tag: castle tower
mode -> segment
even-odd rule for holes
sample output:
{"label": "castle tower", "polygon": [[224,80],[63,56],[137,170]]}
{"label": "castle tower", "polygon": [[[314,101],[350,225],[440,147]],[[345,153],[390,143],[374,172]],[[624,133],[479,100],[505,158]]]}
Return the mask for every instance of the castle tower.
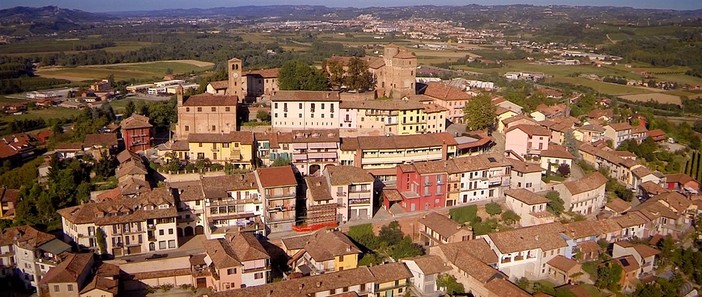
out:
{"label": "castle tower", "polygon": [[183,106],[184,98],[184,90],[182,86],[183,85],[178,85],[178,86],[176,89],[177,105],[178,107]]}
{"label": "castle tower", "polygon": [[242,60],[235,58],[231,58],[233,59],[228,60],[228,84],[227,95],[236,96],[240,99],[242,98]]}

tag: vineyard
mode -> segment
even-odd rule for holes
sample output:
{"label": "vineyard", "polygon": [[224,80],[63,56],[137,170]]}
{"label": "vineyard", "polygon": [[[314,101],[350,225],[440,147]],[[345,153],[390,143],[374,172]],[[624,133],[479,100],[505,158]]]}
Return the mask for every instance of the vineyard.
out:
{"label": "vineyard", "polygon": [[698,180],[702,180],[702,160],[700,160],[702,157],[702,153],[699,151],[693,151],[690,159],[686,163],[684,169],[684,173]]}

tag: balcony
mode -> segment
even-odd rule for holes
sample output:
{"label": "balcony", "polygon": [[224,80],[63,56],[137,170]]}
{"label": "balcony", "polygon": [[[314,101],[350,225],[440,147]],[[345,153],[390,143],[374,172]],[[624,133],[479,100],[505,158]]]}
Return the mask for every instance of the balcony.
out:
{"label": "balcony", "polygon": [[245,268],[243,269],[243,273],[248,273],[257,272],[261,271],[270,270],[271,268],[270,264],[266,264],[266,265],[258,267],[249,268]]}
{"label": "balcony", "polygon": [[155,224],[148,224],[147,227],[148,230],[155,230],[156,228]]}
{"label": "balcony", "polygon": [[349,199],[349,204],[352,205],[366,204],[370,204],[371,203],[371,199],[369,198],[362,198],[360,199]]}

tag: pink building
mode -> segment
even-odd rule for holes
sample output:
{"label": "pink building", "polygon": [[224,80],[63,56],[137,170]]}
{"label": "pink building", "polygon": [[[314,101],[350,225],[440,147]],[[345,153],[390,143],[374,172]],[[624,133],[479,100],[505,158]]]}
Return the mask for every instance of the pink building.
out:
{"label": "pink building", "polygon": [[397,189],[403,200],[398,203],[407,211],[412,211],[427,210],[437,208],[444,207],[446,203],[447,187],[447,173],[445,167],[433,166],[435,167],[426,166],[427,162],[416,164],[410,164],[397,166]]}
{"label": "pink building", "polygon": [[512,151],[518,155],[524,157],[539,156],[542,150],[547,150],[551,134],[547,128],[540,126],[520,124],[507,129],[505,133],[505,151]]}

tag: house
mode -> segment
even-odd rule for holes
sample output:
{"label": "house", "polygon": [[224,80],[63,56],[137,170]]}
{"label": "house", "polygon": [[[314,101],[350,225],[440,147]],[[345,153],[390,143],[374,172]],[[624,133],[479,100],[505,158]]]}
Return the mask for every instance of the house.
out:
{"label": "house", "polygon": [[627,123],[614,123],[604,126],[605,132],[605,138],[611,140],[615,149],[623,142],[627,140],[632,139],[632,127]]}
{"label": "house", "polygon": [[[176,220],[177,234],[179,238],[186,236],[188,237],[201,234],[205,234],[205,227],[206,223],[204,215],[205,209],[203,201],[203,182],[200,180],[189,180],[187,181],[175,181],[167,182],[167,186],[172,192],[178,206],[178,216]],[[212,238],[210,235],[208,238]]]}
{"label": "house", "polygon": [[301,224],[307,226],[332,226],[337,225],[337,201],[332,197],[329,185],[325,177],[319,176],[305,176],[306,192],[306,215]]}
{"label": "house", "polygon": [[363,169],[351,166],[331,166],[326,168],[322,174],[326,178],[337,203],[337,212],[340,217],[339,221],[343,223],[348,221],[372,218],[374,207],[374,195],[373,190],[375,180],[373,176]]}
{"label": "house", "polygon": [[213,134],[211,133],[224,134],[237,131],[237,106],[239,97],[231,95],[214,95],[208,93],[193,95],[185,99],[182,87],[179,87],[176,92],[177,102],[178,120],[176,128],[176,140],[187,140],[190,133]]}
{"label": "house", "polygon": [[254,133],[245,131],[232,131],[228,133],[189,133],[187,138],[188,148],[188,156],[184,159],[193,161],[207,159],[214,163],[229,163],[233,165],[235,169],[249,169],[253,168],[254,162]]}
{"label": "house", "polygon": [[321,175],[323,169],[332,166],[339,164],[339,160],[338,149],[340,141],[339,129],[308,129],[306,130],[293,130],[290,145],[292,156],[292,163],[296,170],[305,175],[317,176]]}
{"label": "house", "polygon": [[272,105],[271,116],[272,114],[272,127],[279,130],[283,131],[287,129],[332,129],[339,128],[340,116],[340,93],[335,91],[278,91],[271,97]]}
{"label": "house", "polygon": [[589,124],[577,127],[573,130],[573,135],[576,140],[587,143],[591,143],[596,142],[602,140],[605,136],[604,137],[605,129],[601,125],[595,124]]}
{"label": "house", "polygon": [[659,184],[651,181],[647,181],[639,185],[639,192],[644,201],[660,194],[665,193],[671,191],[664,188]]}
{"label": "house", "polygon": [[620,241],[613,244],[612,253],[612,258],[617,258],[625,256],[633,256],[637,263],[640,269],[635,277],[640,277],[643,275],[653,273],[656,256],[661,253],[660,251],[647,245],[641,244],[635,244],[628,241]]}
{"label": "house", "polygon": [[520,124],[515,126],[511,126],[505,130],[505,149],[513,152],[521,157],[538,157],[544,149],[548,151],[551,134],[549,130],[541,126],[524,124]]}
{"label": "house", "polygon": [[0,218],[5,219],[10,219],[14,218],[15,214],[15,209],[20,197],[20,191],[17,189],[10,189],[4,186],[0,190]]}
{"label": "house", "polygon": [[676,191],[681,193],[696,194],[699,192],[700,188],[699,182],[694,179],[688,175],[681,173],[677,174],[668,174],[665,179],[666,181],[665,188],[669,190]]}
{"label": "house", "polygon": [[243,97],[255,99],[264,96],[272,96],[275,92],[279,91],[279,85],[278,78],[280,68],[272,68],[270,69],[264,69],[245,72],[242,78],[242,85],[244,92]]}
{"label": "house", "polygon": [[441,291],[436,282],[439,274],[444,273],[452,269],[438,255],[426,255],[422,256],[402,259],[401,262],[405,264],[412,273],[411,283],[420,294],[436,294],[441,292]]}
{"label": "house", "polygon": [[[86,247],[97,251],[98,247],[96,232],[102,232],[106,243],[103,252],[117,257],[125,255],[174,249],[178,248],[176,228],[176,221],[178,213],[174,198],[169,188],[157,188],[133,198],[107,200],[100,202],[92,202],[72,207],[64,208],[57,211],[61,217],[64,238],[80,246]],[[139,232],[137,236],[132,235]]]}
{"label": "house", "polygon": [[498,124],[497,130],[500,132],[504,132],[504,125],[503,121],[510,118],[514,117],[521,114],[517,112],[500,106],[496,106],[496,111],[495,111],[497,119],[496,120]]}
{"label": "house", "polygon": [[510,279],[514,280],[524,277],[532,279],[540,279],[548,277],[548,273],[546,268],[547,262],[559,255],[565,256],[567,258],[572,258],[572,251],[575,243],[569,243],[561,235],[565,230],[563,226],[559,223],[550,223],[492,233],[482,236],[499,259],[497,263],[497,269],[507,275]]}
{"label": "house", "polygon": [[631,209],[632,205],[628,202],[618,198],[614,198],[614,199],[606,204],[604,210],[609,211],[616,215],[620,215],[626,212]]}
{"label": "house", "polygon": [[468,227],[460,225],[444,215],[439,214],[435,212],[429,212],[418,221],[421,240],[425,245],[430,246],[440,244],[471,240],[473,234],[472,230]]}
{"label": "house", "polygon": [[549,277],[555,281],[559,284],[569,284],[573,282],[577,273],[582,273],[582,268],[580,264],[575,260],[559,255],[552,259],[547,262],[549,273]]}
{"label": "house", "polygon": [[514,116],[503,119],[498,122],[498,132],[503,133],[508,129],[515,126],[524,124],[525,125],[539,125],[535,120],[527,115],[523,114],[518,115]]}
{"label": "house", "polygon": [[[204,176],[201,180],[201,189],[204,196],[204,209],[201,215],[196,212],[191,216],[196,220],[194,234],[206,233],[208,238],[222,238],[227,234],[231,233],[252,232],[265,235],[267,231],[263,223],[264,207],[257,179],[254,173],[249,172],[222,176]],[[192,225],[190,230],[186,225],[184,235],[193,235]],[[196,209],[199,200],[195,200],[195,205],[189,205],[189,208]],[[204,225],[204,232],[198,232],[198,226]],[[204,223],[197,223],[199,221]]]}
{"label": "house", "polygon": [[143,151],[151,148],[153,137],[153,127],[148,117],[136,114],[133,115],[123,120],[120,124],[120,126],[124,143],[126,149],[132,151]]}
{"label": "house", "polygon": [[[339,231],[335,231],[323,229],[316,232],[310,235],[305,235],[304,238],[283,239],[283,245],[286,250],[291,249],[298,250],[287,263],[295,271],[300,272],[304,275],[315,275],[332,272],[353,269],[357,267],[358,263],[358,259],[361,252],[360,248],[353,243],[347,236]],[[304,241],[301,247],[297,246]]]}
{"label": "house", "polygon": [[205,280],[208,287],[212,288],[216,291],[223,291],[234,289],[264,285],[271,281],[271,275],[270,256],[253,233],[242,232],[236,235],[229,235],[224,238],[216,239],[211,239],[204,242],[205,256],[204,260],[211,268],[210,270],[211,274],[207,276]]}
{"label": "house", "polygon": [[[344,101],[340,103],[340,113],[341,117],[339,125],[340,129],[351,129],[361,134],[381,133],[384,135],[402,135],[426,133],[431,131],[436,132],[445,132],[445,113],[439,111],[445,108],[434,104],[423,104],[417,100],[403,99],[395,99],[393,100]],[[433,121],[438,127],[432,127],[428,124]]]}
{"label": "house", "polygon": [[547,209],[546,204],[550,201],[544,197],[528,190],[520,188],[510,189],[505,191],[505,200],[507,207],[520,216],[519,225],[523,227],[549,223],[553,222],[555,218]]}
{"label": "house", "polygon": [[4,161],[8,160],[12,162],[19,162],[26,160],[34,155],[35,149],[36,147],[32,144],[33,140],[29,135],[23,133],[21,134],[11,135],[0,138],[0,161]]}
{"label": "house", "polygon": [[510,175],[511,175],[509,189],[524,189],[533,192],[539,192],[545,189],[542,184],[542,169],[539,163],[529,163],[522,160],[511,158],[505,159],[511,164],[511,168]]}
{"label": "house", "polygon": [[395,167],[400,164],[412,162],[425,161],[446,160],[455,155],[457,143],[449,133],[440,133],[409,135],[398,135],[393,137],[375,136],[343,137],[340,144],[339,157],[341,165],[346,165],[358,167],[368,171],[380,180],[392,183],[396,180],[397,169]]}
{"label": "house", "polygon": [[653,140],[654,141],[659,143],[661,142],[665,142],[667,139],[667,137],[664,131],[660,129],[655,129],[647,132],[647,136]]}
{"label": "house", "polygon": [[668,192],[661,194],[638,205],[631,212],[639,215],[645,222],[642,232],[637,237],[641,238],[651,236],[656,234],[665,235],[679,236],[685,233],[691,228],[692,222],[688,214],[694,207],[688,198],[676,192]]}
{"label": "house", "polygon": [[120,280],[121,272],[118,266],[94,260],[94,254],[90,253],[75,254],[69,253],[62,262],[55,267],[50,269],[48,273],[41,279],[39,291],[41,296],[49,296],[53,297],[60,296],[106,296],[113,297],[118,295],[120,290]]}
{"label": "house", "polygon": [[557,172],[560,166],[568,166],[570,169],[575,158],[564,146],[551,143],[547,150],[542,150],[540,154],[540,159],[541,167],[544,171],[549,172]]}
{"label": "house", "polygon": [[403,200],[400,205],[406,210],[412,212],[420,210],[427,210],[446,206],[446,196],[447,190],[446,186],[447,180],[447,172],[441,168],[437,170],[431,166],[426,166],[435,164],[440,162],[427,163],[427,162],[397,166],[397,188]]}
{"label": "house", "polygon": [[424,95],[433,99],[433,103],[448,110],[446,117],[447,120],[453,123],[463,123],[464,114],[463,111],[465,104],[471,97],[470,95],[459,88],[439,82],[429,82],[426,87],[423,94]]}
{"label": "house", "polygon": [[258,168],[255,172],[259,193],[263,202],[263,218],[266,225],[272,232],[277,231],[290,231],[296,219],[296,212],[297,182],[295,174],[290,166],[283,166],[281,167]]}
{"label": "house", "polygon": [[215,95],[225,95],[229,85],[229,81],[228,80],[224,80],[220,81],[210,81],[206,87],[206,93],[212,94]]}
{"label": "house", "polygon": [[565,209],[584,215],[597,214],[606,203],[605,194],[605,186],[607,182],[607,178],[597,171],[579,180],[573,181],[569,181],[556,185],[553,189],[560,194],[560,198],[564,201],[564,205]]}
{"label": "house", "polygon": [[38,288],[39,283],[43,276],[48,272],[50,268],[57,266],[62,260],[61,255],[71,249],[71,246],[58,239],[53,235],[42,232],[30,226],[18,226],[6,228],[0,232],[0,260],[2,264],[0,267],[0,279],[12,276],[19,280],[24,289],[29,290],[33,288]]}
{"label": "house", "polygon": [[619,283],[621,287],[623,292],[632,292],[636,287],[635,283],[637,282],[640,270],[640,266],[636,260],[632,255],[628,255],[620,257],[613,258],[610,265],[619,265],[622,269],[622,274]]}

